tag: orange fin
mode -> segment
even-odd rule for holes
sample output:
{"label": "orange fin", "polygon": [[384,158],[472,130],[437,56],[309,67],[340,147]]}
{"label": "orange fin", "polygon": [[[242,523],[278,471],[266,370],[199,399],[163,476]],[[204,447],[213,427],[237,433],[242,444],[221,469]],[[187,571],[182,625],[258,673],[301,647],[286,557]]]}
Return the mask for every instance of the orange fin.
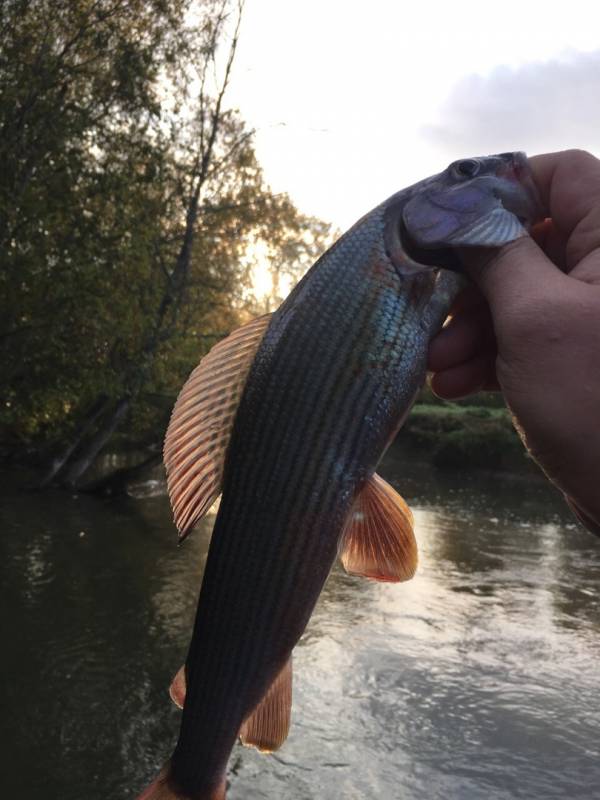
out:
{"label": "orange fin", "polygon": [[[240,730],[240,737],[243,744],[255,747],[263,752],[271,752],[279,748],[287,737],[290,725],[292,694],[292,665],[290,657],[267,691],[263,699],[243,723]],[[186,694],[185,664],[178,671],[172,681],[169,691],[172,700],[179,708],[183,708]]]}
{"label": "orange fin", "polygon": [[290,725],[292,698],[292,659],[291,654],[286,663],[272,683],[262,700],[245,720],[240,729],[240,739],[243,745],[255,747],[262,752],[268,753],[279,749],[287,737]]}
{"label": "orange fin", "polygon": [[186,694],[186,683],[185,664],[178,671],[174,677],[169,688],[169,693],[173,703],[181,709],[183,709]]}
{"label": "orange fin", "polygon": [[[179,791],[171,785],[170,778],[170,765],[168,762],[155,779],[135,800],[189,800],[190,796]],[[221,783],[213,789],[198,795],[194,794],[194,800],[226,800],[226,782],[224,778]]]}
{"label": "orange fin", "polygon": [[194,370],[184,385],[175,404],[165,438],[163,457],[167,474],[167,483],[175,523],[183,540],[220,494],[224,460],[240,398],[252,363],[271,318],[270,313],[243,326],[215,345]]}
{"label": "orange fin", "polygon": [[340,539],[339,550],[341,561],[346,571],[351,574],[363,576],[374,580],[396,582],[408,580],[413,577],[417,566],[417,546],[413,530],[413,516],[408,506],[399,494],[375,473],[367,482],[356,498]]}

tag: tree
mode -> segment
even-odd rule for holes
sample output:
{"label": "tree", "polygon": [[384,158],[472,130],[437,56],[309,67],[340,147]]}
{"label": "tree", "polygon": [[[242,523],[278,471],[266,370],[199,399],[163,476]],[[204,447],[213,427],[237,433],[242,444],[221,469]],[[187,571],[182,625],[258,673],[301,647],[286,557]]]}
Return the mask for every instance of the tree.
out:
{"label": "tree", "polygon": [[1,379],[3,439],[51,448],[53,459],[43,481],[80,486],[96,457],[126,419],[128,430],[147,440],[159,441],[175,391],[203,351],[241,319],[249,306],[250,249],[265,241],[271,265],[279,264],[295,249],[302,267],[318,253],[328,236],[328,227],[299,213],[287,197],[273,195],[265,184],[253,150],[252,135],[237,113],[225,107],[225,95],[234,60],[242,8],[229,2],[64,1],[8,4],[2,18],[3,43],[0,50],[0,122],[2,158],[12,166],[0,181],[0,268],[2,320],[0,343],[5,370]]}

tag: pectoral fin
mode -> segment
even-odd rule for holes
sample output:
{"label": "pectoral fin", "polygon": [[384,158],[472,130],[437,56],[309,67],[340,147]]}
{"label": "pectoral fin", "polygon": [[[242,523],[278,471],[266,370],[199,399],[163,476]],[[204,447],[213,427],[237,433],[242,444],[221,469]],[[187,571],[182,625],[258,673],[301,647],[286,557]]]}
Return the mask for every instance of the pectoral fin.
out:
{"label": "pectoral fin", "polygon": [[339,548],[341,562],[348,573],[380,581],[398,582],[408,580],[413,577],[417,566],[418,554],[413,529],[413,516],[408,506],[399,494],[375,473],[367,482],[355,501],[341,536]]}
{"label": "pectoral fin", "polygon": [[176,525],[183,540],[211,506],[221,492],[221,482],[225,456],[238,406],[251,365],[271,318],[270,314],[252,321],[235,331],[219,343],[204,357],[185,383],[175,404],[165,438],[164,457],[169,495]]}
{"label": "pectoral fin", "polygon": [[291,655],[267,691],[263,699],[246,719],[240,729],[240,739],[243,745],[254,747],[261,751],[267,753],[279,749],[287,737],[289,731],[291,716],[292,692],[292,659]]}

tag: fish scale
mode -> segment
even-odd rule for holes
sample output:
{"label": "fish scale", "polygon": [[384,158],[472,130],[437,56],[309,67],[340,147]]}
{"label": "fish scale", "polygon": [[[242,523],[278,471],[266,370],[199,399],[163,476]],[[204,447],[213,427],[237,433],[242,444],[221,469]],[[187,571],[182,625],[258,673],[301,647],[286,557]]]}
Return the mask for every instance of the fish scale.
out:
{"label": "fish scale", "polygon": [[[170,763],[139,800],[223,800],[226,763],[241,727],[261,701],[267,724],[274,709],[268,706],[269,687],[285,686],[282,669],[307,623],[343,539],[354,526],[353,508],[363,508],[385,528],[388,513],[403,530],[410,513],[401,499],[380,479],[374,480],[374,470],[408,412],[424,379],[429,341],[442,324],[463,279],[452,271],[458,262],[451,248],[463,243],[498,246],[526,232],[510,211],[532,221],[540,213],[523,154],[505,154],[469,161],[468,180],[456,165],[393,196],[360,220],[321,257],[268,322],[253,322],[252,340],[241,332],[221,349],[225,363],[210,355],[204,368],[201,363],[175,409],[166,440],[174,461],[166,461],[173,503],[186,519],[197,519],[188,504],[186,468],[193,463],[194,435],[201,443],[203,426],[216,425],[206,456],[217,472],[216,449],[223,447],[222,497],[207,559],[183,681],[185,698],[179,739]],[[243,387],[239,401],[231,431],[219,428],[231,415],[220,410],[217,391],[231,376],[232,385]],[[235,363],[236,346],[247,349],[260,340],[247,375],[228,369],[226,355]],[[360,511],[356,533],[367,537],[365,551],[376,562],[378,556],[377,532]],[[365,564],[363,575],[398,580],[413,575],[416,556],[412,567],[388,577]],[[204,508],[214,488],[194,487],[196,501]],[[281,719],[272,721],[275,740],[288,729]],[[346,564],[362,559],[358,538]],[[409,537],[394,558],[410,557]],[[214,402],[194,393],[209,386]],[[184,454],[177,462],[175,442]],[[370,503],[359,504],[368,490]]]}

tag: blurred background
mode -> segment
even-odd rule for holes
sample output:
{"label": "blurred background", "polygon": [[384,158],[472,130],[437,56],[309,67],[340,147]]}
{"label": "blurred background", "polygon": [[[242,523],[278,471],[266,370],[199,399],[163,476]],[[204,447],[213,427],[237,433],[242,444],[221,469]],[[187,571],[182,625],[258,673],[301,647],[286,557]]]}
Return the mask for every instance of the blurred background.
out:
{"label": "blurred background", "polygon": [[[133,797],[170,749],[179,721],[164,691],[185,654],[212,518],[186,548],[176,552],[160,462],[162,438],[176,394],[190,371],[215,342],[248,319],[276,308],[291,287],[340,232],[392,192],[439,170],[456,158],[517,149],[531,153],[580,146],[600,155],[600,32],[589,3],[503,3],[500,9],[462,0],[413,4],[254,0],[5,0],[0,6],[0,452],[3,531],[0,564],[5,655],[2,666],[3,726],[0,789],[27,799]],[[232,797],[461,797],[592,797],[600,776],[593,731],[600,719],[595,662],[600,548],[580,530],[524,452],[500,397],[483,394],[455,403],[439,403],[426,387],[386,462],[389,477],[416,509],[423,565],[415,580],[403,588],[364,584],[335,570],[300,649],[295,729],[281,754],[268,759],[236,749],[230,776]]]}

